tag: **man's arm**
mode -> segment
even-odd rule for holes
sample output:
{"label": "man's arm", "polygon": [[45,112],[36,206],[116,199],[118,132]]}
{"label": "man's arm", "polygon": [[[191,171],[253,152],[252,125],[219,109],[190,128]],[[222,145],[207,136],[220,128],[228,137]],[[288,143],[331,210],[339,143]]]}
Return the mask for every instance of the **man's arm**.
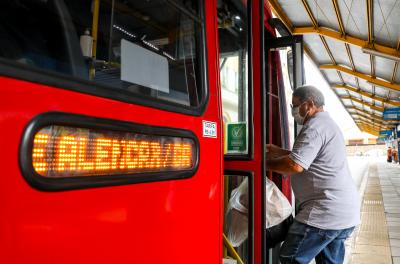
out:
{"label": "man's arm", "polygon": [[267,144],[266,146],[267,158],[275,158],[285,156],[290,154],[290,151],[279,147],[275,145],[271,144]]}
{"label": "man's arm", "polygon": [[266,162],[267,169],[281,174],[286,174],[299,173],[304,171],[304,169],[290,158],[289,155],[285,155],[280,157],[269,159],[267,159]]}

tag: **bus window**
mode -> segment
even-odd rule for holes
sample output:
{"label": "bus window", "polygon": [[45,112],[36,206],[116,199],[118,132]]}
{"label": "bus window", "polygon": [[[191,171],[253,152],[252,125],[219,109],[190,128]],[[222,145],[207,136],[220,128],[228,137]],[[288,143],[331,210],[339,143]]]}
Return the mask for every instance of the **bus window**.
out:
{"label": "bus window", "polygon": [[248,103],[248,91],[249,87],[248,76],[249,72],[248,68],[249,62],[248,55],[249,51],[248,36],[248,23],[247,6],[241,1],[223,0],[225,1],[218,1],[217,7],[218,9],[219,37],[220,61],[220,76],[221,90],[225,137],[225,154],[230,155],[248,155],[249,130],[248,123],[249,118]]}
{"label": "bus window", "polygon": [[189,107],[197,107],[203,103],[205,95],[203,87],[202,68],[204,54],[202,46],[202,24],[198,0],[164,1],[104,0],[43,0],[39,1],[25,0],[16,1],[6,0],[0,3],[0,58],[22,65],[52,73],[68,75],[96,83],[113,93],[121,93],[126,97],[130,96],[154,102],[155,99]]}
{"label": "bus window", "polygon": [[243,176],[241,172],[230,172],[224,176],[225,194],[224,198],[225,210],[224,233],[225,236],[224,241],[224,258],[234,258],[238,260],[238,257],[244,263],[252,263],[252,247],[253,243],[252,238],[252,221],[253,217],[252,212],[252,176],[250,175]]}
{"label": "bus window", "polygon": [[286,101],[281,103],[281,107],[285,107],[285,109],[281,109],[282,113],[286,113],[286,115],[281,115],[283,125],[287,123],[288,132],[288,136],[289,137],[285,138],[290,140],[284,144],[286,147],[291,149],[294,142],[295,134],[295,125],[294,120],[291,116],[291,109],[290,105],[292,104],[292,95],[294,87],[293,80],[293,55],[292,48],[289,46],[279,50],[280,61],[282,78],[281,82],[278,84],[282,85],[283,83],[283,87],[280,87],[281,91],[280,92],[285,95],[280,97]]}

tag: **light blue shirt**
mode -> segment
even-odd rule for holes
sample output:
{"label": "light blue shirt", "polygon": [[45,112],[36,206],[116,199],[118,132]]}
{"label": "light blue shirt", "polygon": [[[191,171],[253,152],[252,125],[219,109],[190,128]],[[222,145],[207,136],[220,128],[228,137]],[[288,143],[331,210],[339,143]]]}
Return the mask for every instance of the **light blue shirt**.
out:
{"label": "light blue shirt", "polygon": [[292,187],[297,203],[299,209],[295,218],[297,221],[322,229],[331,229],[336,230],[348,228],[358,225],[360,222],[360,200],[358,192],[349,170],[346,156],[345,143],[343,136],[339,128],[327,112],[318,112],[305,123],[295,141],[292,152],[289,156],[293,161],[304,168],[304,172],[292,175]]}

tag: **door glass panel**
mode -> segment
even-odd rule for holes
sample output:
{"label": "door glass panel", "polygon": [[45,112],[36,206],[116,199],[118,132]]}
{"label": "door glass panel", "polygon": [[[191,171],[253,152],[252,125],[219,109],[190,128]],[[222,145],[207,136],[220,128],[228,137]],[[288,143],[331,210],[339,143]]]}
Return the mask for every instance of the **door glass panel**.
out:
{"label": "door glass panel", "polygon": [[248,75],[249,71],[248,68],[249,64],[248,59],[248,24],[247,7],[242,1],[224,0],[218,1],[217,8],[218,12],[219,36],[220,62],[220,79],[221,87],[223,116],[225,137],[225,154],[248,154],[248,135],[249,131],[248,122]]}
{"label": "door glass panel", "polygon": [[282,103],[282,107],[281,111],[287,115],[282,115],[282,123],[287,123],[288,133],[287,138],[290,139],[284,143],[285,147],[291,149],[294,141],[295,135],[295,125],[294,120],[291,115],[291,107],[290,107],[292,100],[292,95],[294,87],[293,60],[293,54],[291,46],[279,49],[280,63],[282,80],[283,81],[279,83],[284,85],[280,88],[280,92],[285,95],[280,97],[284,99]]}
{"label": "door glass panel", "polygon": [[252,212],[251,207],[249,208],[252,204],[252,194],[249,182],[249,176],[229,175],[225,175],[224,179],[225,187],[225,210],[224,233],[225,237],[224,242],[224,258],[235,258],[236,253],[244,263],[251,263],[251,251],[252,241],[249,240],[248,234],[251,234],[252,226]]}

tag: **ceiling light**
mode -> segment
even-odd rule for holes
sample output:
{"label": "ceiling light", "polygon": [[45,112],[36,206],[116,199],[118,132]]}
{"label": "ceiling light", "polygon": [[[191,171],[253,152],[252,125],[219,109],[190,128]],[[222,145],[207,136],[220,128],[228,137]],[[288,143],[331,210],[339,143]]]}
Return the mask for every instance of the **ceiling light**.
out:
{"label": "ceiling light", "polygon": [[362,50],[362,52],[367,54],[374,55],[384,58],[396,61],[400,61],[400,56],[399,52],[398,55],[394,55],[383,53],[374,49],[367,48],[363,47]]}
{"label": "ceiling light", "polygon": [[241,19],[239,15],[236,15],[234,18],[238,20],[240,20]]}

